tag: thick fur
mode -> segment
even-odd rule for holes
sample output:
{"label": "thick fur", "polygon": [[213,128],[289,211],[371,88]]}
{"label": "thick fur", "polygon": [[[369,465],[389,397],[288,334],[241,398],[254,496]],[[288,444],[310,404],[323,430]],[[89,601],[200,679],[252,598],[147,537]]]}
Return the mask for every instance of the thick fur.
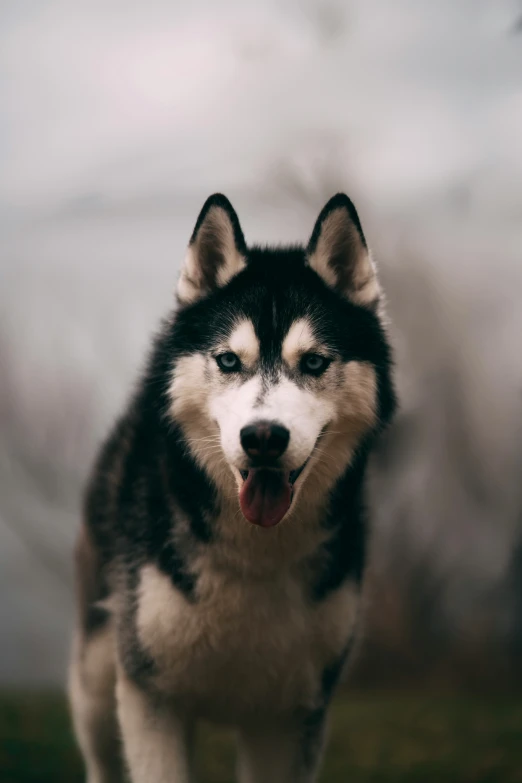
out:
{"label": "thick fur", "polygon": [[[128,408],[103,447],[86,494],[85,517],[77,549],[79,611],[70,676],[70,699],[77,738],[85,758],[89,783],[107,783],[121,779],[123,757],[133,783],[193,782],[193,735],[198,717],[227,723],[238,728],[238,779],[244,783],[309,783],[316,778],[328,705],[357,635],[367,535],[364,496],[365,467],[376,435],[389,422],[395,406],[389,346],[383,326],[381,292],[355,207],[347,197],[339,193],[322,210],[307,248],[247,248],[236,214],[226,198],[217,194],[207,201],[196,224],[178,286],[179,305],[156,338],[147,369]],[[238,496],[250,459],[241,446],[240,429],[258,420],[275,422],[289,430],[289,442],[277,468],[296,476],[292,505],[279,525],[269,529],[253,526],[242,516]],[[303,370],[303,359],[312,354],[329,358],[325,370],[315,374]],[[242,370],[224,373],[216,358],[225,353],[237,356]]]}

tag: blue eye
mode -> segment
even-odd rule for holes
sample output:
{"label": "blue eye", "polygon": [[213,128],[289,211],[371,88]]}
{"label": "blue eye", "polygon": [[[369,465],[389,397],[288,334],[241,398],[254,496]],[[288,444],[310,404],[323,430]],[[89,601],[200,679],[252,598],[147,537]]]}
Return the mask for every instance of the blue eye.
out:
{"label": "blue eye", "polygon": [[238,372],[241,368],[241,362],[238,356],[232,352],[226,352],[215,357],[217,363],[219,368],[224,372]]}
{"label": "blue eye", "polygon": [[301,359],[300,366],[301,372],[317,376],[322,374],[328,367],[331,361],[328,357],[325,357],[318,354],[311,353],[309,354],[305,354]]}

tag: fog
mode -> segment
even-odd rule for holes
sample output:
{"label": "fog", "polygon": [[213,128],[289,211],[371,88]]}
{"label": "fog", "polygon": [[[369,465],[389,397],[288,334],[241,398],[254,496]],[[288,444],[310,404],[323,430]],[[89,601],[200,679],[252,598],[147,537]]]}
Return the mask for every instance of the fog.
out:
{"label": "fog", "polygon": [[386,610],[385,598],[406,602],[413,586],[421,608],[414,617],[433,638],[494,640],[508,649],[520,638],[521,577],[514,553],[522,540],[522,305],[522,60],[520,3],[500,0],[360,0],[352,2],[296,2],[149,3],[7,0],[0,11],[0,683],[33,684],[63,680],[72,610],[71,549],[79,519],[80,492],[98,444],[129,393],[157,323],[170,306],[184,250],[203,200],[213,191],[225,191],[237,208],[248,242],[306,241],[323,202],[339,189],[348,192],[357,205],[385,285],[396,359],[401,411],[375,459],[371,475],[376,593],[372,606],[377,639],[393,632],[379,618]]}

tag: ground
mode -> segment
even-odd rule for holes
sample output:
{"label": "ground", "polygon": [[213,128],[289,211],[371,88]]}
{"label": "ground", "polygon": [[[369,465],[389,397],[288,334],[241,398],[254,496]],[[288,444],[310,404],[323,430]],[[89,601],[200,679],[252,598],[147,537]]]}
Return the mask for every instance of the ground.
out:
{"label": "ground", "polygon": [[[338,697],[333,711],[331,737],[320,783],[440,783],[522,783],[522,699],[517,697],[483,698],[351,693]],[[70,731],[67,711],[63,698],[55,694],[30,695],[4,694],[0,696],[0,782],[5,783],[43,783],[59,781],[78,783],[83,780],[81,766]],[[201,763],[202,783],[233,783],[233,748],[230,734],[205,727],[202,733]]]}

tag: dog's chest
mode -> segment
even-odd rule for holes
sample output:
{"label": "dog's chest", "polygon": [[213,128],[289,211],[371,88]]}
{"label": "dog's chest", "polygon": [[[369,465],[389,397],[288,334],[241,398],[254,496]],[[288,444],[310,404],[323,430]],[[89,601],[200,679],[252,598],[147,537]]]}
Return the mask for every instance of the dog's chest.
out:
{"label": "dog's chest", "polygon": [[213,718],[231,716],[254,710],[291,710],[297,708],[314,709],[321,697],[321,683],[324,670],[338,659],[353,632],[357,614],[358,592],[353,584],[346,584],[319,604],[310,602],[298,580],[287,575],[275,577],[270,580],[251,580],[208,569],[200,576],[197,602],[189,602],[155,566],[147,565],[141,571],[137,619],[137,630],[141,644],[154,660],[157,673],[157,686],[179,699],[185,699]]}

